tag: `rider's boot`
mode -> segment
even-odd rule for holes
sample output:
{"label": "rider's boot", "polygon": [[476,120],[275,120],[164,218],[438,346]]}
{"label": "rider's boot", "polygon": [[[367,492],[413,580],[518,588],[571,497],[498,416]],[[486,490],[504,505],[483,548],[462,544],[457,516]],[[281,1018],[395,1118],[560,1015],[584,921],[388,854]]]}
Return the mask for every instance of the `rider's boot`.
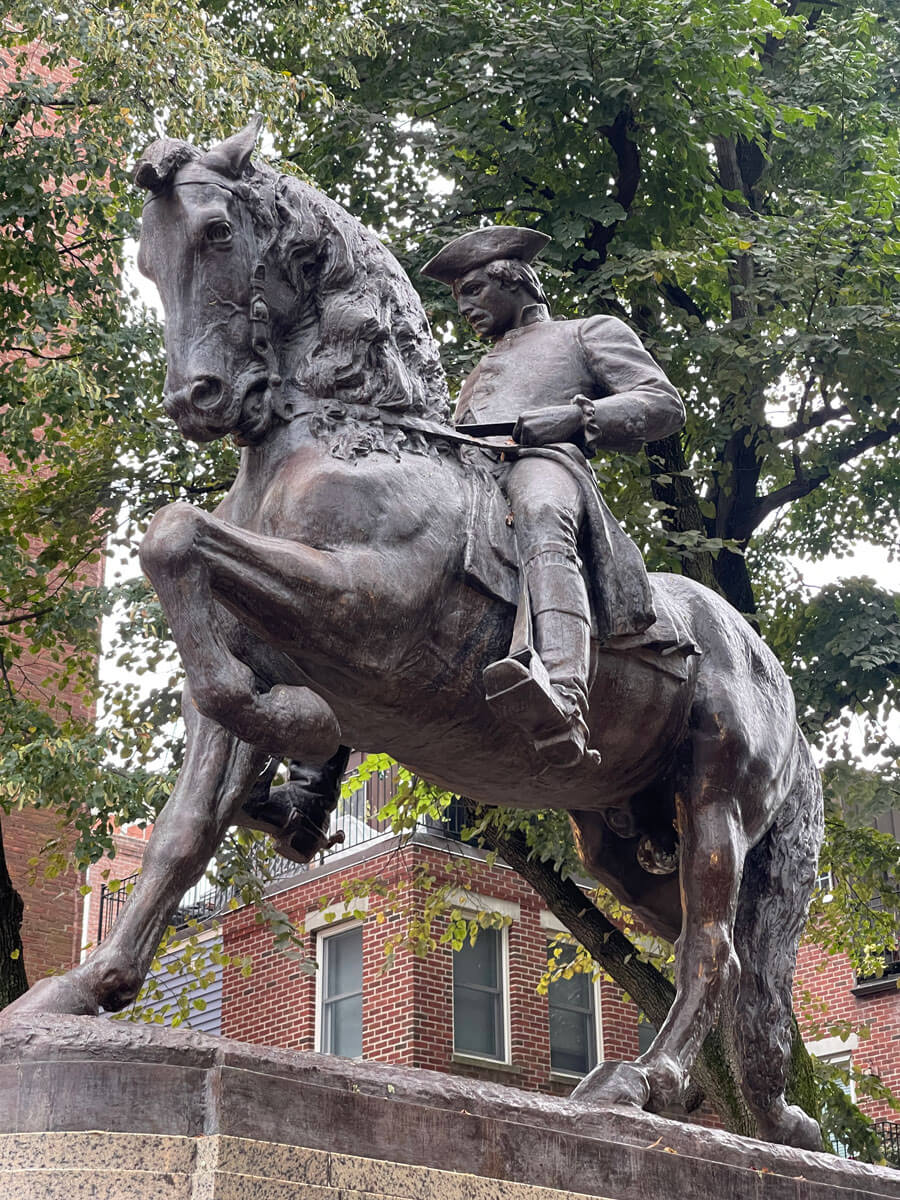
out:
{"label": "rider's boot", "polygon": [[588,678],[590,662],[590,622],[579,614],[565,611],[545,610],[534,612],[535,639],[540,659],[546,670],[553,697],[560,712],[560,718],[548,721],[544,731],[535,738],[535,746],[548,766],[572,767],[588,754],[597,765],[601,759],[598,752],[588,750]]}
{"label": "rider's boot", "polygon": [[536,553],[523,567],[533,615],[537,656],[515,654],[490,665],[484,672],[486,695],[494,710],[531,733],[536,749],[548,767],[572,767],[586,758],[599,765],[600,753],[588,749],[588,687],[590,664],[590,619],[587,589],[576,557],[557,548]]}
{"label": "rider's boot", "polygon": [[343,746],[322,766],[311,766],[294,761],[290,763],[289,781],[271,788],[271,780],[279,764],[275,761],[260,778],[243,805],[237,823],[244,827],[259,830],[272,836],[279,854],[298,863],[307,863],[318,853],[345,839],[342,831],[329,836],[330,817],[340,798],[341,780],[346,770],[350,750]]}

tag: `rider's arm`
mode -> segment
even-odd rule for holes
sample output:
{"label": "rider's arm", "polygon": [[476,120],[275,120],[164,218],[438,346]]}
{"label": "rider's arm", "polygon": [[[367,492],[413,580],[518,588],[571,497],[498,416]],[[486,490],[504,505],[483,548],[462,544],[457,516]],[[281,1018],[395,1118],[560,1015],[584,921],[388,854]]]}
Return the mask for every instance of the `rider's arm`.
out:
{"label": "rider's arm", "polygon": [[615,317],[599,316],[583,321],[578,334],[599,399],[578,401],[584,415],[584,441],[589,454],[603,449],[635,452],[643,443],[664,438],[682,427],[685,420],[684,406],[677,391],[631,329]]}

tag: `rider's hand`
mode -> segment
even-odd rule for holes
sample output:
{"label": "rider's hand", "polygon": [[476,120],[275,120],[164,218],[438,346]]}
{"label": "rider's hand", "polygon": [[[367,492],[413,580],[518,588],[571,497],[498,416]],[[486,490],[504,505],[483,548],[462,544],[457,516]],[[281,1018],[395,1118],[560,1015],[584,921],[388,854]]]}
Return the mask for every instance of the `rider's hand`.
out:
{"label": "rider's hand", "polygon": [[513,430],[513,439],[522,446],[541,446],[574,441],[584,428],[584,420],[581,408],[576,403],[565,405],[531,410],[520,415]]}

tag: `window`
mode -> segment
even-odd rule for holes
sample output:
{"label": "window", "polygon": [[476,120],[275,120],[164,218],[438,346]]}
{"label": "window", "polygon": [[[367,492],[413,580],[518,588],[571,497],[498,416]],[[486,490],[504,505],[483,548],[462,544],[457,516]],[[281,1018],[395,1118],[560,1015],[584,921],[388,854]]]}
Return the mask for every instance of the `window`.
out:
{"label": "window", "polygon": [[639,1012],[638,1017],[638,1040],[639,1056],[647,1053],[650,1049],[658,1033],[657,1027],[648,1020],[644,1014]]}
{"label": "window", "polygon": [[505,956],[505,930],[481,929],[474,946],[467,943],[453,954],[453,994],[454,1052],[503,1061],[507,1060]]}
{"label": "window", "polygon": [[319,1005],[318,1010],[319,1029],[318,1046],[322,1052],[351,1058],[362,1057],[362,925],[356,925],[350,928],[320,935]]}
{"label": "window", "polygon": [[[580,972],[567,979],[561,977],[551,982],[548,988],[551,1059],[551,1071],[570,1074],[585,1075],[597,1064],[597,1052],[596,991],[590,974]],[[558,960],[561,964],[572,962],[575,956],[575,946],[564,946]]]}

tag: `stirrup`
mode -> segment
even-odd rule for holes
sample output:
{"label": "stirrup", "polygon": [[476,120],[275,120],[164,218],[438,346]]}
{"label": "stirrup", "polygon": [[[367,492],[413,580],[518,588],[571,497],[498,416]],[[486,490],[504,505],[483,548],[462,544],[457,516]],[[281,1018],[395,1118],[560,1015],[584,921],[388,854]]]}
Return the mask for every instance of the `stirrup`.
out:
{"label": "stirrup", "polygon": [[491,664],[482,671],[486,699],[496,715],[522,728],[532,736],[535,748],[549,767],[571,767],[587,757],[597,766],[600,760],[599,752],[586,750],[588,730],[577,709],[566,705],[553,685],[542,662],[536,654],[519,653]]}

